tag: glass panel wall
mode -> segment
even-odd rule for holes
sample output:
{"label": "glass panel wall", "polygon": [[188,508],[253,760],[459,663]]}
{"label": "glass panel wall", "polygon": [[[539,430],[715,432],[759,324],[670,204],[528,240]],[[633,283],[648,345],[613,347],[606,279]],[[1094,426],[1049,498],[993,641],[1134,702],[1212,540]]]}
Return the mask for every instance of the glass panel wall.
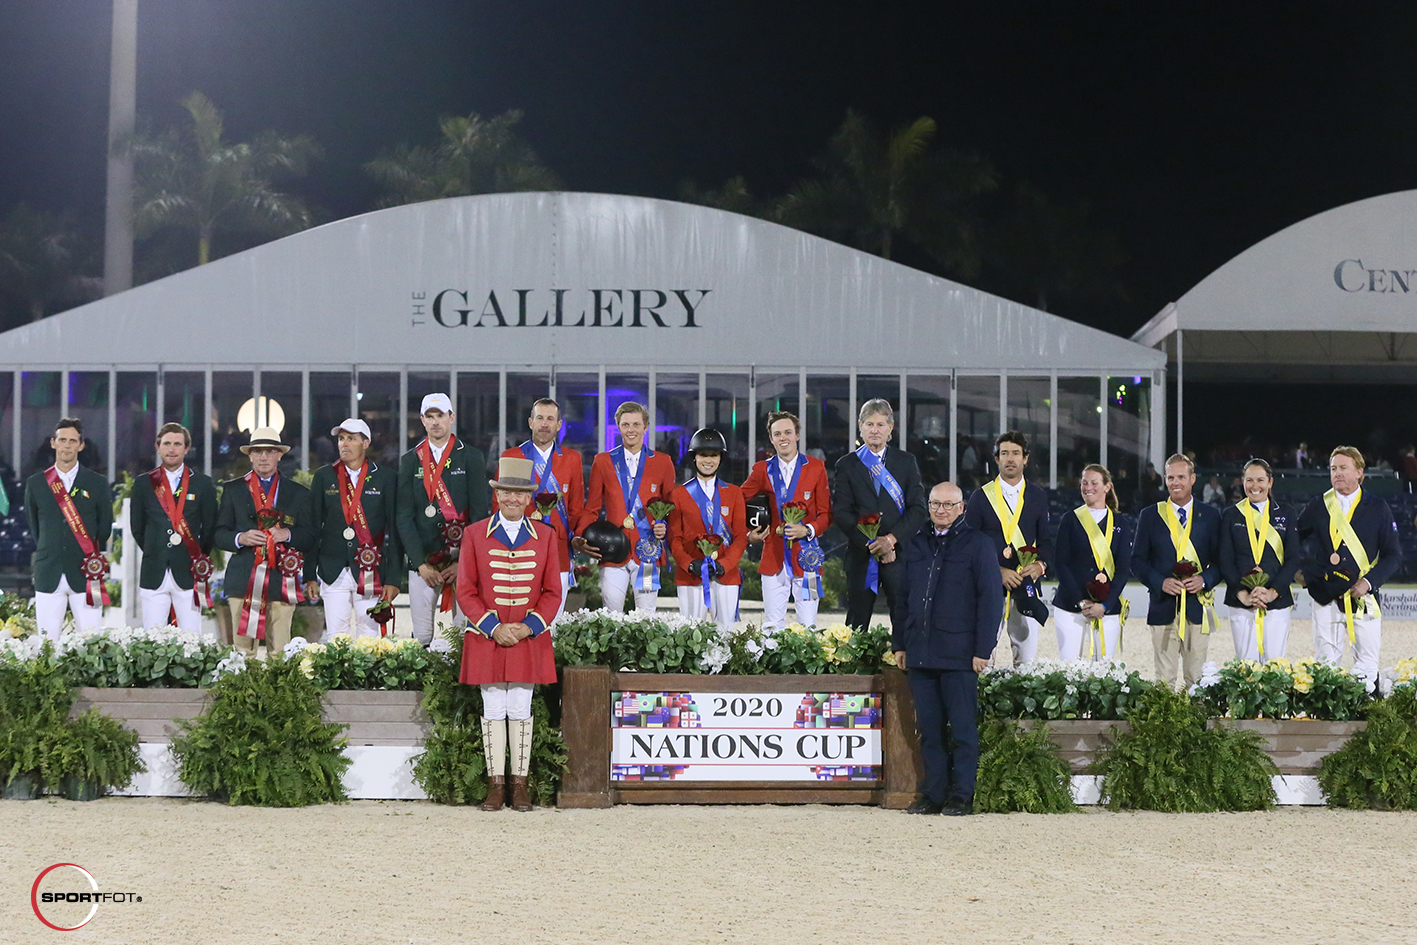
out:
{"label": "glass panel wall", "polygon": [[1046,377],[1016,377],[1011,374],[1008,378],[1008,428],[1021,431],[1028,439],[1030,458],[1026,472],[1028,480],[1045,486],[1049,485],[1051,441],[1050,435],[1051,409],[1050,379]]}
{"label": "glass panel wall", "polygon": [[755,420],[756,452],[753,462],[772,456],[774,452],[767,428],[767,417],[774,412],[785,411],[796,415],[799,408],[800,375],[794,370],[789,373],[775,373],[760,371],[756,374],[757,387],[756,415]]}
{"label": "glass panel wall", "polygon": [[[599,400],[599,373],[557,373],[557,401],[561,404],[564,418],[562,440],[565,446],[578,450],[582,456],[587,485],[590,465],[598,449],[598,417],[602,415]],[[609,415],[613,424],[613,408]]]}
{"label": "glass panel wall", "polygon": [[26,477],[53,464],[53,451],[49,445],[55,424],[61,415],[60,404],[61,374],[57,371],[24,372],[22,380],[22,409],[21,447],[23,451],[21,476]]}
{"label": "glass panel wall", "polygon": [[[497,372],[458,372],[458,396],[455,405],[455,433],[463,441],[480,449],[486,455],[493,444],[499,441],[498,421],[499,413],[499,378]],[[490,465],[495,464],[497,454],[493,453],[488,457]]]}
{"label": "glass panel wall", "polygon": [[[156,372],[125,372],[119,371],[117,377],[116,422],[115,426],[116,454],[115,468],[118,474],[126,471],[134,475],[151,469],[155,463],[156,415]],[[207,426],[202,413],[194,419],[197,426]]]}
{"label": "glass panel wall", "polygon": [[[894,412],[899,413],[900,405],[900,379],[898,374],[857,374],[857,395],[856,402],[858,413],[862,405],[872,399],[883,399],[889,402]],[[893,435],[890,445],[898,445],[899,440],[898,435]],[[898,428],[902,420],[897,414],[894,421]]]}
{"label": "glass panel wall", "polygon": [[[238,418],[244,431],[248,422],[252,428],[268,425],[278,430],[283,442],[292,446],[291,452],[287,454],[287,461],[297,467],[304,467],[306,460],[300,455],[301,427],[304,410],[301,373],[286,371],[262,371],[260,380],[261,399],[259,404],[252,402],[251,409]],[[165,391],[168,404],[172,403],[172,390],[170,384]]]}
{"label": "glass panel wall", "polygon": [[219,481],[249,472],[250,466],[245,456],[239,452],[239,447],[249,442],[249,434],[241,431],[239,422],[240,408],[253,398],[253,374],[249,371],[214,371],[213,376],[213,396],[210,408],[210,423],[213,448],[213,476]]}
{"label": "glass panel wall", "polygon": [[450,376],[447,371],[437,372],[419,372],[409,371],[408,376],[408,414],[402,425],[405,434],[401,449],[402,453],[412,449],[426,436],[419,416],[423,396],[433,393],[442,393],[446,395],[450,393]]}
{"label": "glass panel wall", "polygon": [[668,454],[678,467],[681,463],[693,433],[698,427],[699,377],[697,373],[656,373],[656,412],[653,448]]}
{"label": "glass panel wall", "polygon": [[404,436],[403,426],[400,413],[400,375],[396,372],[359,370],[358,406],[357,415],[369,425],[372,436],[368,454],[381,465],[396,467]]}
{"label": "glass panel wall", "polygon": [[959,456],[958,467],[959,485],[966,490],[976,488],[993,475],[992,452],[994,439],[1000,431],[999,416],[999,376],[961,376],[957,378],[957,419],[959,434]]}
{"label": "glass panel wall", "polygon": [[[13,372],[0,372],[0,479],[9,492],[10,503],[12,511],[20,504],[20,486],[18,458],[14,454],[13,429],[14,414],[13,391]],[[0,533],[0,542],[4,539],[4,535]]]}
{"label": "glass panel wall", "polygon": [[907,449],[917,458],[926,487],[950,479],[950,377],[910,375],[908,379],[907,414],[903,421],[906,429]]}
{"label": "glass panel wall", "polygon": [[311,371],[309,376],[310,396],[310,455],[306,461],[306,467],[313,470],[321,466],[332,464],[338,458],[337,446],[329,431],[349,416],[351,377],[349,371],[327,372]]}
{"label": "glass panel wall", "polygon": [[1108,421],[1108,465],[1113,474],[1119,500],[1124,510],[1135,512],[1150,497],[1147,489],[1155,487],[1141,485],[1151,471],[1149,463],[1151,404],[1152,393],[1149,376],[1109,377],[1106,408]]}
{"label": "glass panel wall", "polygon": [[[1101,406],[1100,401],[1100,379],[1095,377],[1060,377],[1058,381],[1058,473],[1059,487],[1069,490],[1075,488],[1083,466],[1100,461]],[[1047,458],[1042,462],[1034,460],[1038,467],[1033,474],[1042,480]]]}
{"label": "glass panel wall", "polygon": [[[706,375],[706,425],[722,432],[728,443],[729,455],[720,467],[720,475],[729,481],[737,483],[747,478],[748,469],[747,454],[748,426],[752,419],[749,412],[748,374],[711,374]],[[687,475],[681,467],[680,481]]]}
{"label": "glass panel wall", "polygon": [[[530,437],[529,420],[532,404],[538,399],[549,396],[550,387],[550,369],[542,371],[530,370],[507,374],[507,408],[505,437],[498,450],[518,445]],[[558,374],[558,388],[561,379]]]}
{"label": "glass panel wall", "polygon": [[856,425],[851,413],[849,375],[809,374],[807,380],[807,416],[803,418],[807,453],[825,462],[829,475],[834,473],[835,462],[851,448],[855,441]]}
{"label": "glass panel wall", "polygon": [[614,413],[622,403],[629,402],[639,403],[648,409],[648,374],[606,373],[606,395],[604,407],[605,445],[607,450],[620,446],[620,439]]}
{"label": "glass panel wall", "polygon": [[[108,422],[108,372],[87,372],[73,371],[69,377],[69,401],[63,414],[79,419],[82,424],[85,443],[78,459],[83,466],[98,471],[107,478]],[[146,443],[150,457],[155,457],[154,437]],[[146,468],[150,469],[154,463],[149,462]]]}
{"label": "glass panel wall", "polygon": [[[185,461],[195,469],[202,470],[204,462],[206,439],[210,425],[205,422],[206,413],[205,396],[205,376],[203,372],[186,372],[169,371],[164,373],[164,414],[162,423],[179,422],[191,432],[192,444]],[[123,425],[120,417],[117,449],[121,451],[124,447],[123,438]],[[298,425],[299,413],[293,416]],[[118,401],[121,407],[123,402],[121,396]]]}

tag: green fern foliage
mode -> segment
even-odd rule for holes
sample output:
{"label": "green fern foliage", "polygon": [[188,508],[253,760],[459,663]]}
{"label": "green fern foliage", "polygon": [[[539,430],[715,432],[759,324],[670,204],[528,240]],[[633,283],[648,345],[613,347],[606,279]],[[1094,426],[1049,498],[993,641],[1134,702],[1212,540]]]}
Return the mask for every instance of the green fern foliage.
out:
{"label": "green fern foliage", "polygon": [[1329,806],[1358,809],[1411,810],[1417,807],[1417,688],[1407,685],[1397,687],[1388,698],[1371,703],[1366,709],[1367,727],[1350,738],[1343,748],[1322,760],[1319,781]]}
{"label": "green fern foliage", "polygon": [[1071,775],[1069,765],[1055,754],[1056,746],[1051,742],[1046,725],[1040,723],[1030,731],[1022,728],[1017,721],[997,719],[983,722],[980,729],[981,752],[974,798],[975,813],[1065,813],[1077,810],[1070,791]]}

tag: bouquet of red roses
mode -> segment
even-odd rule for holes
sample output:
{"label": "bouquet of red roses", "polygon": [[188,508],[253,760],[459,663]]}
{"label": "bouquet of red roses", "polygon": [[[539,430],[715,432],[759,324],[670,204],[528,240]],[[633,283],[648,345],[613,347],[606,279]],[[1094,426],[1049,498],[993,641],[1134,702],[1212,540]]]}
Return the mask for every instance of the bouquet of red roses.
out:
{"label": "bouquet of red roses", "polygon": [[866,538],[868,542],[873,541],[878,537],[881,518],[881,513],[872,513],[859,517],[857,524],[857,528]]}
{"label": "bouquet of red roses", "polygon": [[380,625],[380,637],[387,636],[391,631],[388,626],[394,619],[395,615],[393,605],[387,600],[381,600],[368,611],[370,617]]}
{"label": "bouquet of red roses", "polygon": [[1184,560],[1180,560],[1173,566],[1171,576],[1178,581],[1183,581],[1201,572],[1195,563]]}
{"label": "bouquet of red roses", "polygon": [[[430,566],[440,571],[444,570],[453,564],[453,558],[447,550],[440,549],[434,551],[428,555],[426,563]],[[452,580],[443,582],[439,608],[440,612],[451,612],[453,604],[454,592]]]}
{"label": "bouquet of red roses", "polygon": [[255,516],[257,527],[261,530],[268,531],[283,524],[284,518],[283,513],[273,508],[267,507],[256,510]]}
{"label": "bouquet of red roses", "polygon": [[1031,545],[1026,545],[1018,549],[1017,565],[1019,569],[1025,568],[1037,562],[1040,558],[1040,553],[1038,547]]}
{"label": "bouquet of red roses", "polygon": [[535,493],[534,500],[536,508],[536,517],[542,520],[548,520],[548,516],[555,510],[559,503],[560,497],[558,493],[550,492]]}
{"label": "bouquet of red roses", "polygon": [[645,506],[645,510],[651,525],[665,522],[674,509],[674,504],[668,500],[654,499]]}
{"label": "bouquet of red roses", "polygon": [[1101,604],[1106,602],[1111,593],[1111,585],[1110,581],[1104,580],[1094,580],[1088,582],[1085,589],[1088,596],[1092,602]]}
{"label": "bouquet of red roses", "polygon": [[[780,513],[784,525],[799,525],[804,521],[809,509],[805,501],[795,500],[781,504]],[[792,539],[785,536],[785,529],[780,526],[778,533],[783,534],[786,544],[790,547]]]}
{"label": "bouquet of red roses", "polygon": [[703,557],[710,559],[716,559],[719,551],[723,545],[723,538],[714,532],[703,536],[696,540],[697,547]]}

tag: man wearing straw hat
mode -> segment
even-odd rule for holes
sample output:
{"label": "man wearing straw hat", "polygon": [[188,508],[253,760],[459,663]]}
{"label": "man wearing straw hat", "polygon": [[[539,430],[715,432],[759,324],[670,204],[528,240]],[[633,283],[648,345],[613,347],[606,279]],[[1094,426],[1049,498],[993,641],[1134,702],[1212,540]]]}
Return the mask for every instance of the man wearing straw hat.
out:
{"label": "man wearing straw hat", "polygon": [[239,447],[250,461],[252,469],[246,476],[225,482],[214,537],[214,546],[230,551],[223,582],[232,618],[233,639],[238,649],[254,653],[259,641],[265,641],[268,652],[281,651],[290,638],[294,604],[299,598],[303,554],[313,551],[316,535],[307,488],[279,475],[279,459],[289,450],[272,427],[253,430],[249,444]]}
{"label": "man wearing straw hat", "polygon": [[311,501],[317,535],[316,550],[305,563],[306,595],[310,600],[324,600],[325,640],[336,634],[378,636],[382,634],[369,612],[379,600],[392,601],[397,595],[400,568],[396,519],[397,480],[394,470],[382,467],[367,456],[371,438],[370,428],[362,419],[348,418],[330,431],[338,441],[339,461],[316,471],[311,484]]}
{"label": "man wearing straw hat", "polygon": [[469,622],[464,639],[459,679],[462,683],[480,686],[483,700],[482,732],[490,789],[482,810],[499,811],[506,801],[506,762],[510,742],[512,807],[522,812],[533,809],[526,785],[532,742],[531,699],[534,685],[556,682],[551,634],[546,631],[560,609],[562,589],[556,531],[525,516],[535,490],[533,462],[524,457],[500,457],[497,479],[490,482],[499,511],[469,527],[464,534],[456,587],[459,605]]}

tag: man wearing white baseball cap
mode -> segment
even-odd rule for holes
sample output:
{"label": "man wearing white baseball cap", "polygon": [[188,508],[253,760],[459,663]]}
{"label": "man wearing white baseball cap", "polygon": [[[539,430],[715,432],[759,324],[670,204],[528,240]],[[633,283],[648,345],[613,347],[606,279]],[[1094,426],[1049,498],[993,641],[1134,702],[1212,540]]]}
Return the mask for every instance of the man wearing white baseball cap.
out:
{"label": "man wearing white baseball cap", "polygon": [[323,640],[339,633],[376,636],[381,634],[369,611],[379,600],[391,601],[398,595],[399,559],[395,509],[397,486],[394,471],[381,467],[367,456],[371,435],[367,422],[350,417],[330,431],[338,441],[339,461],[316,471],[310,487],[312,508],[319,537],[315,553],[307,559],[305,568],[306,594],[310,600],[323,600],[326,628]]}
{"label": "man wearing white baseball cap", "polygon": [[450,398],[445,393],[431,393],[422,398],[419,417],[428,436],[401,457],[398,470],[397,513],[398,534],[408,565],[409,597],[413,636],[426,645],[432,640],[437,615],[442,612],[444,621],[461,627],[466,623],[458,607],[455,586],[462,533],[467,524],[487,516],[488,496],[483,451],[457,438],[453,432],[454,412]]}

